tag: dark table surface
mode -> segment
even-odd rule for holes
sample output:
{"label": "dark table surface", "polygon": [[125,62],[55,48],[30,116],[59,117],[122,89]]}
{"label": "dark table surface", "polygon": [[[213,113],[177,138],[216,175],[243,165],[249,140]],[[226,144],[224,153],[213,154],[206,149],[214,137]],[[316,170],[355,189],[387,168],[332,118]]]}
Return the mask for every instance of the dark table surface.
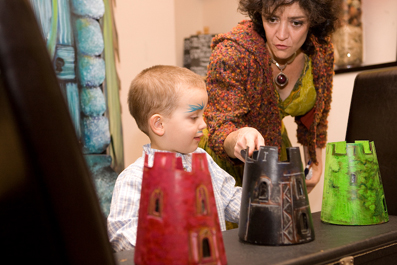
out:
{"label": "dark table surface", "polygon": [[[325,264],[335,262],[344,257],[349,256],[363,256],[371,252],[376,253],[376,250],[383,249],[382,256],[396,253],[397,243],[397,216],[389,216],[389,223],[367,226],[344,226],[328,224],[321,222],[320,217],[320,212],[312,214],[315,233],[315,240],[311,242],[302,244],[286,246],[267,246],[245,243],[239,240],[238,235],[238,229],[230,230],[223,232],[223,238],[228,264],[302,264]],[[134,250],[117,252],[115,255],[118,264],[123,265],[133,264]]]}

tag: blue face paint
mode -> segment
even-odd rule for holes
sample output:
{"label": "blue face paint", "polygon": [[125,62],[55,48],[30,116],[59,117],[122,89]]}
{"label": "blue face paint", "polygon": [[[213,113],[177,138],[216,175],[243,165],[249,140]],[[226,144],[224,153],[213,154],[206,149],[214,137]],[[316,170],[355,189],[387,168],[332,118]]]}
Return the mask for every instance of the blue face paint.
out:
{"label": "blue face paint", "polygon": [[193,112],[199,110],[203,110],[204,108],[204,103],[202,102],[201,104],[193,105],[189,105],[189,111],[186,112]]}

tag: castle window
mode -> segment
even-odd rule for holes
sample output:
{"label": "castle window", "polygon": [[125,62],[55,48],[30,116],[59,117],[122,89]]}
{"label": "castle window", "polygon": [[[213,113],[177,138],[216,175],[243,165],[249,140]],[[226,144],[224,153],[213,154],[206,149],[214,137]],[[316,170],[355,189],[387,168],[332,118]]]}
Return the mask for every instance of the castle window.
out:
{"label": "castle window", "polygon": [[301,234],[307,234],[309,232],[309,228],[308,221],[306,213],[301,213],[300,218],[300,222]]}
{"label": "castle window", "polygon": [[214,239],[213,235],[208,228],[203,228],[199,233],[199,258],[200,262],[205,262],[214,261],[215,257],[214,249],[215,245]]}
{"label": "castle window", "polygon": [[300,197],[304,196],[304,194],[302,182],[300,179],[296,179],[297,191],[298,196]]}
{"label": "castle window", "polygon": [[154,212],[159,214],[160,212],[160,205],[159,198],[156,198],[155,201],[155,208]]}
{"label": "castle window", "polygon": [[203,185],[201,185],[197,188],[196,193],[196,210],[198,215],[207,215],[209,214],[209,210],[208,193],[207,188]]}
{"label": "castle window", "polygon": [[202,252],[203,258],[206,258],[211,257],[211,253],[210,244],[208,238],[204,238],[202,241]]}
{"label": "castle window", "polygon": [[152,193],[150,198],[149,207],[149,215],[155,216],[157,217],[161,217],[162,213],[163,203],[163,195],[161,190],[159,189],[155,189]]}
{"label": "castle window", "polygon": [[356,185],[357,179],[356,174],[352,173],[351,173],[350,178],[350,184],[352,185]]}
{"label": "castle window", "polygon": [[382,196],[382,200],[384,212],[388,212],[387,211],[386,201],[384,196]]}
{"label": "castle window", "polygon": [[262,202],[268,202],[269,198],[269,193],[268,186],[267,182],[263,181],[259,184],[259,200]]}

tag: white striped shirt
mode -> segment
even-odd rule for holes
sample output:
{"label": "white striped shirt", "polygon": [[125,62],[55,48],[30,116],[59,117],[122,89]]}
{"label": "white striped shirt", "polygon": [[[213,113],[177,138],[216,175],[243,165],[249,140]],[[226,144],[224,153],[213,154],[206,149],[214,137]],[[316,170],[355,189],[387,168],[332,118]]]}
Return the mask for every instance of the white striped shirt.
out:
{"label": "white striped shirt", "polygon": [[[149,144],[143,146],[143,156],[139,158],[122,172],[120,174],[117,179],[113,193],[109,216],[108,217],[108,232],[111,244],[115,251],[120,251],[130,249],[135,245],[137,232],[139,206],[145,153],[148,155],[149,167],[153,166],[154,152],[169,152],[165,151],[152,149]],[[207,154],[208,168],[211,175],[215,199],[222,232],[226,230],[225,220],[238,223],[239,217],[242,187],[235,187],[235,179],[218,166],[208,154],[202,148],[198,148],[192,153],[203,153]],[[192,154],[186,154],[176,153],[176,156],[182,158],[183,167],[188,171],[192,170]]]}

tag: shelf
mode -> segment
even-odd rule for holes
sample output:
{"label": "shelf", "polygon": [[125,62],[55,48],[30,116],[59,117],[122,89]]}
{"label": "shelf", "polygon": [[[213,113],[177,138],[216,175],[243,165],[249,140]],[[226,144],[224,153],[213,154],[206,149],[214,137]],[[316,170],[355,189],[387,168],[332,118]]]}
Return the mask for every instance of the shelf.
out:
{"label": "shelf", "polygon": [[339,68],[335,69],[335,74],[339,74],[346,73],[356,72],[360,71],[377,69],[389,67],[397,66],[397,60],[396,62],[384,63],[380,64],[368,65],[364,65],[352,67],[344,68]]}

